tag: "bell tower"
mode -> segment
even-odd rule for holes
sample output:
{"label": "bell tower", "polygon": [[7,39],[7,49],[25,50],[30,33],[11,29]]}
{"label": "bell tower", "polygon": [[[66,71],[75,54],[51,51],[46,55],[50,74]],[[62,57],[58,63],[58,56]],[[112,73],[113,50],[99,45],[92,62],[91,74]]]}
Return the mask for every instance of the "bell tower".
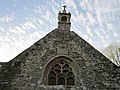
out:
{"label": "bell tower", "polygon": [[71,16],[71,15],[70,11],[68,14],[66,11],[66,6],[65,5],[63,6],[64,8],[62,12],[60,11],[58,14],[58,29],[61,30],[70,30],[71,24],[70,20]]}

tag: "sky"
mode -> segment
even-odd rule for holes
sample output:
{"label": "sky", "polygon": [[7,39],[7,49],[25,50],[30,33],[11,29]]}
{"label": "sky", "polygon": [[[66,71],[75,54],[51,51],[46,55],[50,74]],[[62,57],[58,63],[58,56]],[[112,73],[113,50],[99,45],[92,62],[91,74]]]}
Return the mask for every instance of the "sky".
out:
{"label": "sky", "polygon": [[67,12],[71,12],[72,16],[71,17],[71,31],[75,31],[78,35],[84,39],[99,51],[102,51],[103,48],[107,47],[110,43],[115,42],[120,42],[120,0],[0,0],[0,62],[7,62],[14,58],[16,56],[30,46],[43,37],[48,33],[56,28],[57,28],[57,24],[58,20],[57,18],[58,12],[63,10],[63,5],[67,5]]}

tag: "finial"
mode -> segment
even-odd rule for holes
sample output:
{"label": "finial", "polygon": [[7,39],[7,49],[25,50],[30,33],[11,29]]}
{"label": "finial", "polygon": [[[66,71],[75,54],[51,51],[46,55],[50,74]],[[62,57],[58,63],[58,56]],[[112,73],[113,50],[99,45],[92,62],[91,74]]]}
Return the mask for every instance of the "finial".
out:
{"label": "finial", "polygon": [[66,13],[66,6],[64,4],[63,8],[64,6],[63,13]]}

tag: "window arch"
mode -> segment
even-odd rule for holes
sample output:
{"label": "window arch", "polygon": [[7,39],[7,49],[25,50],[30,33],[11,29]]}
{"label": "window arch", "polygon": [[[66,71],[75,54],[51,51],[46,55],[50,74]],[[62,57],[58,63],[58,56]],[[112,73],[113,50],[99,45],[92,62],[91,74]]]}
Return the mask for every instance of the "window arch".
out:
{"label": "window arch", "polygon": [[48,85],[75,85],[75,78],[74,74],[72,70],[72,66],[71,68],[70,64],[63,60],[60,60],[55,63],[53,65],[48,74]]}

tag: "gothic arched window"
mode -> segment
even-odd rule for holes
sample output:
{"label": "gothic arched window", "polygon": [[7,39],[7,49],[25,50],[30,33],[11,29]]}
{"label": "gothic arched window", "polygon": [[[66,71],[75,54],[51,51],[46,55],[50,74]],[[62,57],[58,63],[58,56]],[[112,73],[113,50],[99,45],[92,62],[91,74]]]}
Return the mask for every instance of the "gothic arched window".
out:
{"label": "gothic arched window", "polygon": [[49,72],[48,79],[48,85],[75,85],[75,77],[72,70],[71,66],[65,61],[63,60],[61,60],[59,61],[54,64],[53,65]]}

